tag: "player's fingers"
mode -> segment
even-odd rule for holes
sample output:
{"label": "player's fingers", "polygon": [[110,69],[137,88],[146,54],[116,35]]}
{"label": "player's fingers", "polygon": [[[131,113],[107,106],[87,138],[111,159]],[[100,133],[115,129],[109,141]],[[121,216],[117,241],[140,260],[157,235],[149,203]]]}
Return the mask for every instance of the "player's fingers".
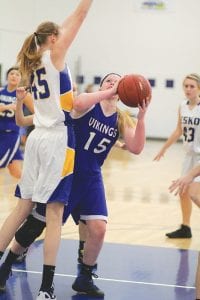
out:
{"label": "player's fingers", "polygon": [[170,184],[169,189],[170,193],[174,191],[176,191],[174,190],[178,187],[178,183],[177,180],[173,180],[171,186]]}

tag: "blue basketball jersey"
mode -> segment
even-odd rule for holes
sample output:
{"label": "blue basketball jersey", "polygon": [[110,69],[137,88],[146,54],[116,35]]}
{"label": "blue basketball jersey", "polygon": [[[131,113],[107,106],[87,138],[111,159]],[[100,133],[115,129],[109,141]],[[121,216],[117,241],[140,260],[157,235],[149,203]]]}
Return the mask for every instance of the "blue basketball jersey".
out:
{"label": "blue basketball jersey", "polygon": [[[2,112],[0,112],[0,131],[12,131],[19,132],[19,126],[16,125],[15,116],[15,111],[13,110],[6,110]],[[14,103],[16,100],[16,90],[12,92],[10,92],[7,90],[7,86],[6,86],[1,90],[0,91],[0,105],[8,105]]]}
{"label": "blue basketball jersey", "polygon": [[78,172],[88,172],[99,171],[103,163],[112,147],[115,143],[119,135],[117,121],[117,113],[115,113],[110,116],[105,116],[103,112],[100,104],[96,104],[91,110],[82,116],[74,119],[74,126],[76,141],[75,169],[75,175],[77,171]]}
{"label": "blue basketball jersey", "polygon": [[[117,121],[117,113],[115,113],[110,116],[105,116],[101,108],[100,104],[96,104],[91,110],[82,116],[73,120],[76,142],[76,148],[75,161],[73,182],[68,204],[68,206],[64,208],[63,219],[63,223],[65,223],[71,212],[75,223],[79,220],[82,215],[88,215],[99,216],[98,218],[106,220],[107,218],[107,210],[105,194],[101,172],[101,167],[108,154],[118,138],[119,135]],[[45,207],[37,203],[36,211],[33,216],[45,222]]]}

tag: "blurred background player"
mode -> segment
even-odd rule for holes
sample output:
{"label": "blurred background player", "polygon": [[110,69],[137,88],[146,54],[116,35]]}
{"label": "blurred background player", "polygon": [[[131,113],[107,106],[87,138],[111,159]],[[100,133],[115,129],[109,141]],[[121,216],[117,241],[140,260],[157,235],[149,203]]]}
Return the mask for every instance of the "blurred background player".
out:
{"label": "blurred background player", "polygon": [[[170,185],[169,190],[172,194],[173,191],[176,194],[174,195],[181,194],[179,195],[184,194],[187,190],[187,192],[194,203],[200,208],[200,183],[198,180],[196,183],[195,178],[199,176],[200,176],[200,163],[199,163],[191,169],[186,175],[179,178],[180,179],[173,180],[172,184]],[[196,272],[196,278],[195,282],[196,290],[195,289],[196,296],[196,300],[200,300],[200,254],[199,252],[198,259],[198,260]]]}
{"label": "blurred background player", "polygon": [[94,92],[94,86],[91,82],[90,84],[88,84],[85,88],[84,92],[88,93],[93,92]]}
{"label": "blurred background player", "polygon": [[[21,74],[18,67],[14,66],[8,70],[6,75],[7,83],[0,91],[0,168],[7,168],[12,176],[18,179],[21,177],[22,164],[21,163],[23,157],[22,153],[20,149],[20,127],[16,123],[15,119],[16,101],[16,90],[19,85],[21,81]],[[24,104],[32,114],[34,110],[33,105],[33,101],[29,92],[23,100]]]}
{"label": "blurred background player", "polygon": [[[199,162],[200,162],[200,97],[199,99],[200,91],[200,76],[197,74],[189,74],[184,78],[183,83],[183,88],[186,100],[182,102],[179,108],[178,113],[178,119],[177,126],[175,130],[165,143],[161,149],[155,157],[154,160],[159,161],[169,147],[174,143],[183,135],[183,147],[185,151],[185,156],[182,169],[182,175],[186,174],[189,170]],[[192,202],[187,190],[185,192],[179,195],[180,199],[181,208],[182,216],[182,222],[181,227],[174,231],[166,234],[167,238],[191,238],[192,234],[190,226],[190,221],[192,210]],[[200,176],[195,178],[195,182],[200,182]]]}

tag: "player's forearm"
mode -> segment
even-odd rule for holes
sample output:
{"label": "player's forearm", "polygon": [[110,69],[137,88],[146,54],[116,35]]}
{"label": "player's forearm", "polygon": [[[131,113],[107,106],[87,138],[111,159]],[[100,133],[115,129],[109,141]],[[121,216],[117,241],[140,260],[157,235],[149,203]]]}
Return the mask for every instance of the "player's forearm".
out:
{"label": "player's forearm", "polygon": [[187,175],[192,177],[193,179],[198,176],[200,175],[200,164],[198,164],[198,165],[189,171]]}
{"label": "player's forearm", "polygon": [[140,154],[142,151],[144,147],[146,139],[145,132],[145,124],[143,120],[139,120],[141,121],[138,121],[135,131],[134,130],[133,128],[129,128],[125,129],[125,134],[124,138],[127,149],[132,153],[136,154]]}
{"label": "player's forearm", "polygon": [[108,99],[115,95],[115,90],[112,88],[102,91],[100,91],[89,93],[83,93],[77,96],[74,100],[73,108],[78,112],[82,112],[88,109],[94,105],[98,103],[103,100]]}
{"label": "player's forearm", "polygon": [[77,7],[75,9],[69,17],[63,22],[62,26],[68,26],[68,25],[70,21],[73,22],[74,20],[78,20],[78,22],[82,23],[85,18],[86,17],[91,5],[93,1],[94,0],[81,0]]}
{"label": "player's forearm", "polygon": [[165,151],[180,138],[181,134],[179,132],[175,131],[167,140],[164,144],[162,148],[163,151]]}
{"label": "player's forearm", "polygon": [[64,20],[61,26],[61,30],[63,30],[66,34],[66,38],[68,41],[68,42],[72,41],[75,37],[78,31],[85,19],[88,13],[93,0],[82,0],[78,5],[74,11]]}
{"label": "player's forearm", "polygon": [[33,117],[32,115],[28,116],[24,116],[23,107],[23,102],[19,100],[17,100],[15,115],[16,124],[19,126],[29,126],[33,124]]}

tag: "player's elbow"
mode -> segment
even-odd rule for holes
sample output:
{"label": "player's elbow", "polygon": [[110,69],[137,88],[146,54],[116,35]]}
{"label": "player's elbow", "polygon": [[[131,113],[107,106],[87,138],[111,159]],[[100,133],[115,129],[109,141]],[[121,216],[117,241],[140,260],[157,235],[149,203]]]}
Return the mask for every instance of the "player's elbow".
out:
{"label": "player's elbow", "polygon": [[21,127],[22,126],[26,126],[26,125],[23,119],[21,118],[19,118],[15,116],[16,125]]}
{"label": "player's elbow", "polygon": [[142,149],[140,150],[134,150],[130,152],[134,154],[136,155],[139,155],[142,151]]}
{"label": "player's elbow", "polygon": [[85,100],[84,97],[84,93],[82,93],[81,96],[78,96],[74,99],[73,104],[73,109],[80,112],[84,110],[86,106],[87,105]]}
{"label": "player's elbow", "polygon": [[129,151],[134,154],[137,155],[138,155],[143,151],[144,145],[140,145],[142,146],[134,146],[129,148]]}
{"label": "player's elbow", "polygon": [[83,109],[83,105],[82,101],[79,100],[75,100],[73,103],[73,109],[76,111],[81,111]]}
{"label": "player's elbow", "polygon": [[23,126],[22,122],[19,122],[21,121],[17,118],[15,118],[16,125],[19,126]]}

